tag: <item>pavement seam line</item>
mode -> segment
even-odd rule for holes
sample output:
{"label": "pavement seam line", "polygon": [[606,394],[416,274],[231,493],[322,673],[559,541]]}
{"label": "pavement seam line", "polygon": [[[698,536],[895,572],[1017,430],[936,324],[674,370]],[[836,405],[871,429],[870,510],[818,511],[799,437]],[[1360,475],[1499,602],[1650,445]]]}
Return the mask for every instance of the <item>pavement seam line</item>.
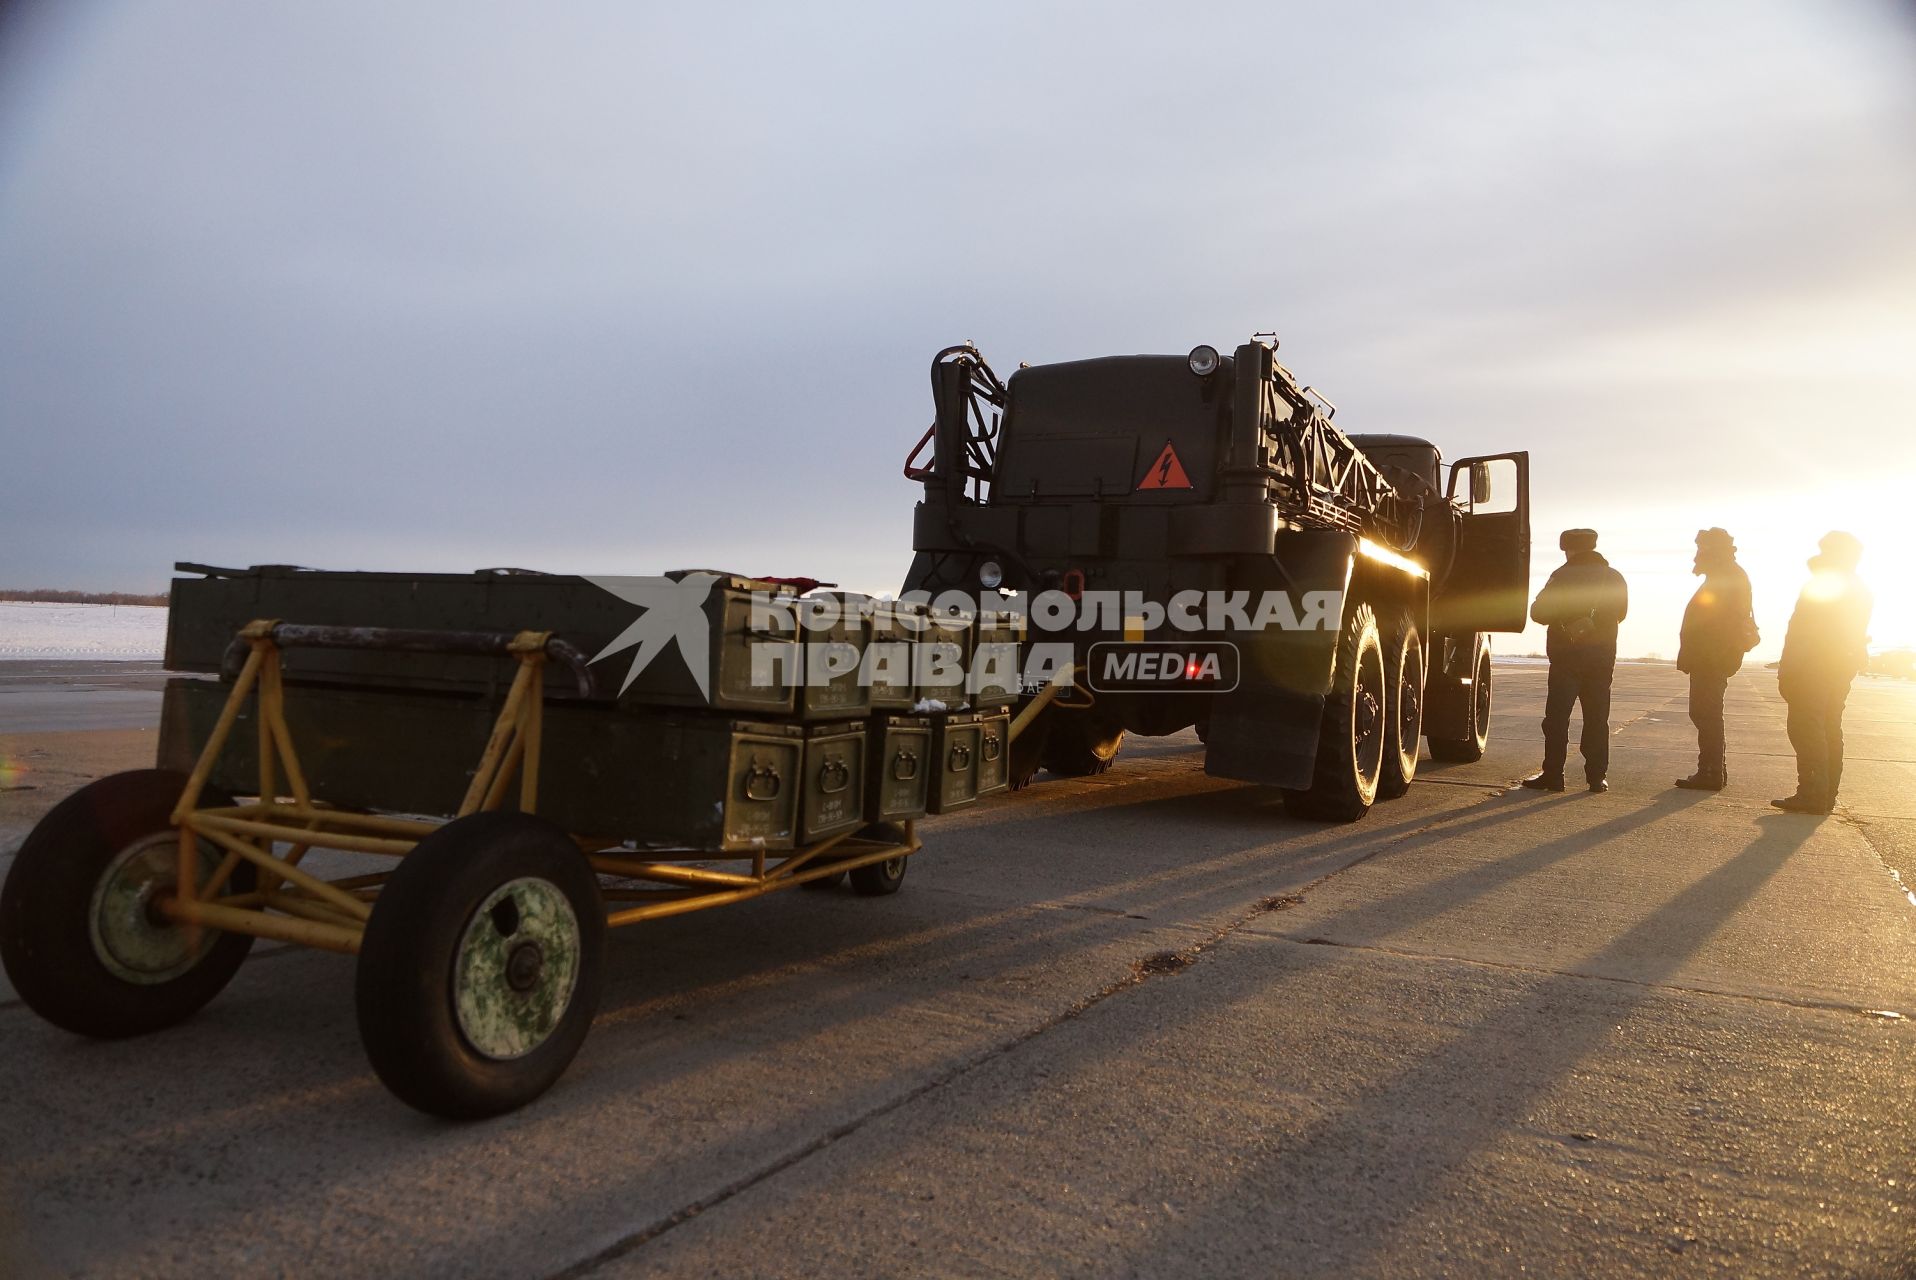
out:
{"label": "pavement seam line", "polygon": [[1330,880],[1443,824],[1449,813],[1392,838],[1350,862],[1326,872],[1288,894],[1261,896],[1244,912],[1182,948],[1157,952],[1133,961],[1129,974],[1079,999],[1055,1015],[934,1075],[929,1079],[873,1107],[725,1185],[589,1255],[547,1275],[546,1280],[577,1280],[632,1254],[677,1227],[792,1168],[865,1127],[1011,1053],[1039,1037],[1078,1018],[1112,997],[1160,977],[1174,976],[1259,916],[1301,904],[1308,893]]}
{"label": "pavement seam line", "polygon": [[1862,815],[1858,815],[1847,809],[1839,807],[1833,813],[1839,824],[1855,832],[1874,856],[1904,899],[1916,907],[1916,894],[1892,860],[1878,836],[1873,833],[1873,822]]}
{"label": "pavement seam line", "polygon": [[1867,1017],[1889,1022],[1908,1021],[1907,1016],[1899,1011],[1830,1001],[1802,1000],[1608,975],[1497,961],[1367,943],[1342,941],[1325,937],[1275,933],[1261,936],[1298,946],[1319,946],[1378,953],[1406,959],[1563,978],[1775,1006]]}

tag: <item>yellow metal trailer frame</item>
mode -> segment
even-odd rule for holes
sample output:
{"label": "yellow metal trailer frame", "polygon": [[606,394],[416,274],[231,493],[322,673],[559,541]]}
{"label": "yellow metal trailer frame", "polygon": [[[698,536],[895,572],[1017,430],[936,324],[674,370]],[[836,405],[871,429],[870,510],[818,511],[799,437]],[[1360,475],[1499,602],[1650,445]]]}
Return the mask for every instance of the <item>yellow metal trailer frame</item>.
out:
{"label": "yellow metal trailer frame", "polygon": [[[232,684],[189,772],[141,769],[93,781],[51,811],[24,842],[0,892],[0,958],[24,1000],[49,1021],[85,1035],[115,1037],[157,1030],[190,1016],[235,976],[254,937],[356,956],[355,1013],[371,1066],[397,1097],[422,1111],[458,1119],[495,1115],[531,1101],[560,1077],[588,1033],[598,999],[604,928],[699,911],[850,874],[852,890],[867,898],[895,892],[919,843],[915,822],[869,828],[787,851],[637,850],[618,840],[575,832],[537,813],[547,678],[555,661],[570,669],[582,698],[595,696],[585,656],[553,632],[458,632],[305,625],[258,619],[240,630],[228,653]],[[287,720],[283,649],[310,647],[512,659],[517,665],[456,814],[442,820],[344,809],[316,797]],[[233,803],[222,788],[247,789],[220,768],[249,704],[258,737],[251,803]],[[388,860],[367,874],[322,876],[308,863],[313,850],[331,850]],[[1073,680],[1068,669],[1026,703],[1009,730],[1015,739]]]}
{"label": "yellow metal trailer frame", "polygon": [[[314,848],[402,858],[444,822],[343,811],[314,799],[285,717],[283,672],[275,620],[258,620],[238,633],[248,654],[171,816],[180,836],[176,890],[153,905],[176,922],[357,955],[374,902],[390,870],[327,880],[302,869],[301,862]],[[689,849],[670,859],[624,851],[616,841],[573,835],[594,871],[641,885],[600,885],[608,926],[619,926],[726,905],[912,854],[922,848],[913,822],[905,822],[902,842],[842,835],[769,859],[764,849],[752,854],[750,871],[725,871],[686,863],[728,856]],[[513,637],[507,649],[519,664],[456,818],[502,808],[517,781],[517,808],[537,812],[544,672],[554,640],[552,633],[527,631]],[[249,697],[257,699],[258,797],[253,803],[199,807],[212,772]],[[256,886],[243,894],[224,892],[242,861],[257,867]],[[209,880],[200,881],[201,840],[224,854]],[[1013,725],[1014,735],[1058,689],[1054,684]]]}

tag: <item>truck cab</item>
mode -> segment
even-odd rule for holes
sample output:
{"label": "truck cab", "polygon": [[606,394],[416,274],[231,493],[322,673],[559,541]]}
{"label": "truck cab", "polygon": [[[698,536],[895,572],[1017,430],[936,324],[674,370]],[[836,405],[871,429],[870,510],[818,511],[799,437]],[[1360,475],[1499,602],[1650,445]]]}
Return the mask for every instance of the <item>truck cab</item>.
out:
{"label": "truck cab", "polygon": [[[906,469],[925,489],[914,518],[914,561],[906,591],[1011,592],[1029,608],[1064,598],[1081,606],[1070,630],[1076,695],[1045,709],[1013,772],[1101,773],[1126,733],[1164,734],[1196,725],[1207,744],[1207,772],[1282,787],[1300,811],[1351,818],[1409,784],[1423,735],[1441,759],[1480,755],[1488,725],[1488,632],[1523,629],[1528,581],[1527,454],[1513,453],[1445,463],[1434,444],[1408,435],[1347,436],[1333,422],[1337,408],[1277,363],[1274,343],[1254,339],[1227,355],[1205,345],[1187,354],[1109,357],[1022,368],[1002,382],[970,345],[944,350],[932,363],[935,418]],[[1111,667],[1127,645],[1202,644],[1231,653],[1231,676],[1148,689],[1100,684],[1096,658]],[[1192,594],[1206,601],[1287,597],[1292,621],[1308,613],[1323,626],[1207,627],[1197,636],[1170,626],[1169,605]],[[1303,606],[1335,596],[1333,616]]]}

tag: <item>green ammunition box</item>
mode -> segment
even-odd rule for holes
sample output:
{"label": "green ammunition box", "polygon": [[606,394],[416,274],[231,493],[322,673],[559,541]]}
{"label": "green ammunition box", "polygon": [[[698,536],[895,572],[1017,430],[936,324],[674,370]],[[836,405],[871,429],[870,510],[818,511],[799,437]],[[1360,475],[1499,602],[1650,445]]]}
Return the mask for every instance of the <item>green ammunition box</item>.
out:
{"label": "green ammunition box", "polygon": [[[619,698],[621,707],[674,706],[773,715],[791,714],[795,706],[794,676],[800,654],[793,638],[789,612],[794,602],[789,588],[763,581],[721,574],[702,604],[706,623],[702,655],[707,665],[707,689],[701,690],[679,646],[669,634],[664,645],[634,676]],[[629,661],[611,653],[600,666],[622,681]]]}
{"label": "green ammunition box", "polygon": [[866,728],[862,721],[811,726],[804,731],[804,759],[799,816],[799,843],[808,844],[858,828],[864,821]]}
{"label": "green ammunition box", "polygon": [[795,602],[804,657],[803,682],[797,690],[796,711],[806,721],[837,720],[863,716],[871,710],[870,690],[864,680],[863,663],[872,632],[871,598],[850,592],[817,592]]}
{"label": "green ammunition box", "polygon": [[[537,811],[572,832],[634,842],[648,848],[735,853],[792,848],[796,836],[803,743],[801,727],[720,718],[632,715],[592,704],[556,703],[545,708]],[[305,775],[316,795],[345,808],[448,816],[457,810],[499,710],[498,699],[308,685],[286,688],[286,715]],[[222,711],[231,685],[211,679],[172,679],[164,691],[158,758],[161,767],[189,770]],[[251,795],[257,786],[256,702],[248,699],[214,768],[211,783],[232,795]]]}
{"label": "green ammunition box", "polygon": [[866,818],[867,822],[900,821],[923,816],[927,810],[927,784],[931,771],[931,723],[928,718],[878,715],[869,720]]}
{"label": "green ammunition box", "polygon": [[710,718],[638,717],[638,734],[621,763],[628,764],[645,802],[636,809],[630,837],[643,848],[737,852],[788,849],[795,843],[795,819],[801,799],[802,738],[796,726]]}
{"label": "green ammunition box", "polygon": [[1020,682],[1020,649],[1021,629],[1016,625],[1019,620],[1008,611],[992,610],[979,613],[976,622],[976,635],[969,666],[970,703],[976,708],[991,708],[1009,705],[1017,699]]}
{"label": "green ammunition box", "polygon": [[915,679],[920,700],[941,703],[944,709],[955,711],[965,706],[970,699],[965,685],[976,634],[976,620],[973,614],[928,611],[924,628],[920,633],[915,655]]}
{"label": "green ammunition box", "polygon": [[[789,601],[796,593],[791,586],[722,573],[701,603],[705,624],[680,625],[669,610],[648,633],[644,620],[675,601],[664,579],[683,579],[686,571],[651,579],[598,579],[516,570],[486,570],[465,575],[322,571],[270,565],[241,569],[182,564],[172,584],[165,657],[168,671],[217,673],[237,631],[254,619],[276,619],[300,624],[447,631],[552,631],[591,658],[597,688],[590,699],[608,703],[617,698],[640,651],[648,660],[620,701],[626,706],[664,704],[779,716],[792,713],[798,656],[790,627],[769,631],[750,615],[752,595]],[[497,658],[367,649],[300,648],[283,652],[283,668],[289,682],[496,696],[513,677],[512,665]],[[577,700],[573,676],[562,663],[550,663],[544,677],[549,698]],[[691,645],[707,666],[710,697],[701,692],[679,646]],[[781,654],[789,671],[755,680],[754,665]]]}
{"label": "green ammunition box", "polygon": [[923,606],[908,602],[876,600],[873,607],[873,628],[870,647],[867,652],[870,670],[871,707],[875,711],[912,709],[918,700],[915,671],[917,644],[924,614]]}
{"label": "green ammunition box", "polygon": [[932,776],[928,784],[927,809],[934,814],[953,812],[975,802],[979,793],[979,774],[982,752],[982,717],[976,713],[950,712],[934,716],[932,734]]}
{"label": "green ammunition box", "polygon": [[977,792],[981,796],[1007,789],[1009,780],[1010,714],[1008,710],[979,712],[980,742]]}

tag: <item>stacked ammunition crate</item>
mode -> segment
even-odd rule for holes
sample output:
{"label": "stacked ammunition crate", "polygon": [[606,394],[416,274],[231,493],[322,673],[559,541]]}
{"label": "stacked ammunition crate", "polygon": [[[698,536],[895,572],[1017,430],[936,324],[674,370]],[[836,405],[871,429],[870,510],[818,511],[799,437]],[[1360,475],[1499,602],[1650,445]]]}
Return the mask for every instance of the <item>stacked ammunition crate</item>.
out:
{"label": "stacked ammunition crate", "polygon": [[[836,592],[804,595],[776,581],[718,573],[703,603],[703,626],[645,626],[649,606],[582,579],[543,575],[420,575],[325,573],[269,567],[175,580],[168,657],[172,670],[213,671],[231,635],[253,618],[377,627],[462,630],[552,630],[592,657],[597,689],[582,699],[550,673],[539,808],[573,831],[631,841],[645,849],[740,853],[813,844],[866,826],[957,810],[1008,784],[1010,706],[1017,694],[1018,638],[1007,615],[951,611]],[[288,651],[288,713],[309,749],[316,784],[349,805],[391,810],[399,795],[445,794],[449,811],[464,787],[461,776],[429,777],[440,761],[477,758],[453,744],[483,738],[506,672],[477,660],[418,655]],[[209,730],[224,694],[212,681],[174,681],[168,689],[161,758],[182,765]],[[251,734],[235,733],[215,777],[242,790],[251,769]],[[374,720],[385,751],[364,750]],[[356,751],[329,752],[333,741],[358,743]]]}

